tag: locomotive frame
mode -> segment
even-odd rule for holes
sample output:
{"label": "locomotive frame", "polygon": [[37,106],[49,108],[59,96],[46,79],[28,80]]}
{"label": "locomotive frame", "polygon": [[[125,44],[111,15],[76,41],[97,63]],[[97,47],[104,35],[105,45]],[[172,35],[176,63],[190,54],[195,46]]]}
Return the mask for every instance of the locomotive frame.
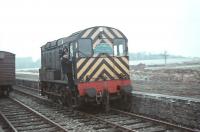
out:
{"label": "locomotive frame", "polygon": [[[49,42],[41,47],[41,63],[42,65],[39,71],[40,75],[40,82],[41,94],[47,96],[52,99],[64,104],[68,104],[70,106],[73,104],[79,105],[85,102],[90,102],[99,104],[103,104],[108,109],[110,100],[115,100],[120,98],[123,96],[130,94],[131,90],[132,90],[129,72],[128,55],[128,47],[127,43],[128,41],[125,35],[120,31],[114,28],[102,26],[96,26],[77,32],[73,34],[68,37],[62,38]],[[62,73],[59,55],[64,47],[67,47],[69,50],[69,57],[71,61],[71,69],[73,77],[74,83],[74,88],[70,88],[66,80],[62,80],[63,75]]]}

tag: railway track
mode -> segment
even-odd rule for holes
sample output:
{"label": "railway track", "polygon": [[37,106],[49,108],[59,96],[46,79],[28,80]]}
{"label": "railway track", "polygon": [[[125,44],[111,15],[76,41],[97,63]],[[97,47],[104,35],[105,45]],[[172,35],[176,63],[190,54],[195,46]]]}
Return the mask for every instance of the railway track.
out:
{"label": "railway track", "polygon": [[29,106],[34,107],[36,111],[46,116],[52,120],[70,131],[78,131],[82,132],[87,131],[93,132],[100,131],[98,132],[109,131],[119,131],[119,129],[114,127],[92,117],[93,116],[88,116],[88,115],[80,111],[75,110],[55,104],[48,100],[40,97],[23,92],[19,90],[18,93],[23,94],[23,95],[19,96],[21,95],[16,96],[17,98],[18,99],[24,103],[25,102],[27,102]]}
{"label": "railway track", "polygon": [[2,115],[0,111],[0,132],[8,132],[12,131],[12,129],[8,123],[7,123],[5,119]]}
{"label": "railway track", "polygon": [[0,115],[2,120],[4,120],[4,122],[3,126],[4,131],[13,132],[26,132],[24,131],[32,132],[36,132],[52,131],[64,132],[68,131],[61,126],[54,122],[50,120],[46,117],[42,115],[28,106],[20,102],[15,99],[11,98],[0,99]]}
{"label": "railway track", "polygon": [[117,110],[118,109],[110,109],[112,110],[108,113],[102,113],[94,114],[95,117],[103,121],[113,125],[123,130],[135,132],[159,132],[163,131],[168,132],[181,132],[196,131],[191,129],[185,128],[171,124],[161,123],[161,121],[150,120],[145,118],[138,117],[138,115],[136,115],[136,116],[126,112]]}
{"label": "railway track", "polygon": [[15,90],[16,88],[19,89],[24,90],[24,91],[29,93],[32,94],[36,95],[40,95],[41,92],[40,89],[38,89],[26,86],[21,85],[17,85],[17,88],[15,85],[14,88]]}
{"label": "railway track", "polygon": [[[199,130],[196,130],[174,124],[169,123],[154,119],[131,113],[126,112],[111,108],[111,111],[108,113],[100,112],[91,114],[91,112],[76,110],[70,110],[69,112],[69,109],[65,107],[61,107],[60,109],[55,108],[54,112],[55,111],[59,112],[57,113],[62,113],[63,110],[69,114],[71,111],[71,117],[76,120],[79,118],[78,123],[79,121],[85,125],[90,126],[93,130],[97,131],[106,130],[117,130],[121,131],[146,132],[166,131],[167,132],[190,132],[188,131],[195,132],[199,132]],[[31,96],[35,98],[38,98],[38,95],[33,95],[29,93],[26,93],[22,91],[18,91],[29,96]],[[39,98],[42,99],[40,96]],[[92,121],[92,122],[89,121],[93,120]]]}

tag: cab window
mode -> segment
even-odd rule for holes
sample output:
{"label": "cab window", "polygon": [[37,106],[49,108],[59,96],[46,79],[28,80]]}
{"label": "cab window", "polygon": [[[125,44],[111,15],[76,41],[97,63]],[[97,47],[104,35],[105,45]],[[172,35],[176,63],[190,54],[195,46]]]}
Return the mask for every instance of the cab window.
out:
{"label": "cab window", "polygon": [[114,42],[114,55],[117,56],[122,56],[126,55],[126,51],[125,48],[126,50],[125,43],[125,39],[115,39]]}
{"label": "cab window", "polygon": [[71,59],[74,55],[74,54],[73,50],[74,52],[73,47],[73,43],[70,43],[69,45],[69,49],[70,57]]}
{"label": "cab window", "polygon": [[92,54],[92,44],[91,39],[82,39],[78,40],[78,51],[79,57],[90,57]]}
{"label": "cab window", "polygon": [[117,56],[118,54],[118,52],[117,45],[114,45],[114,56]]}
{"label": "cab window", "polygon": [[119,44],[119,56],[125,55],[124,54],[124,44]]}

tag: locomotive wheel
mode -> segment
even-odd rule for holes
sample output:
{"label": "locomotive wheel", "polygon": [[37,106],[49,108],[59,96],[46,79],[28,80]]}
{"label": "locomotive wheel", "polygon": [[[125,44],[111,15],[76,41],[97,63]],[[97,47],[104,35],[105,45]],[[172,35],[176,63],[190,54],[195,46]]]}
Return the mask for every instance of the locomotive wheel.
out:
{"label": "locomotive wheel", "polygon": [[61,95],[60,102],[61,100],[62,105],[67,106],[68,106],[68,100],[67,102],[68,96],[66,91],[63,91]]}
{"label": "locomotive wheel", "polygon": [[72,106],[72,95],[71,91],[67,88],[66,88],[65,93],[64,97],[65,95],[64,101],[67,106],[71,108]]}
{"label": "locomotive wheel", "polygon": [[8,97],[9,95],[9,90],[7,89],[5,90],[4,91],[4,96]]}
{"label": "locomotive wheel", "polygon": [[6,86],[3,88],[5,88],[3,92],[3,95],[7,97],[9,96],[10,88],[11,90],[10,86]]}
{"label": "locomotive wheel", "polygon": [[84,102],[83,98],[82,98],[79,96],[77,96],[77,107],[80,108],[84,106]]}
{"label": "locomotive wheel", "polygon": [[66,94],[64,90],[61,94],[61,98],[59,99],[62,105],[67,105],[66,98]]}
{"label": "locomotive wheel", "polygon": [[103,94],[103,106],[106,112],[109,112],[110,108],[109,97],[109,93],[106,89]]}

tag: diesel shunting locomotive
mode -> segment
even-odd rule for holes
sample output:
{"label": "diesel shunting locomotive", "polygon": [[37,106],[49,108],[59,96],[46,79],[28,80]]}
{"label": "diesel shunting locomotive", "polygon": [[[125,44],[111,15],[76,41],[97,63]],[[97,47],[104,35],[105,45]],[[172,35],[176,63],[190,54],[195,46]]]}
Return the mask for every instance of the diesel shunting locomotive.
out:
{"label": "diesel shunting locomotive", "polygon": [[[121,98],[125,96],[131,92],[131,84],[129,70],[128,47],[127,43],[128,41],[126,37],[122,32],[117,29],[109,27],[101,26],[95,26],[97,27],[88,28],[84,30],[74,33],[70,36],[58,39],[47,43],[41,47],[41,67],[39,72],[40,74],[40,82],[41,94],[46,96],[59,102],[70,106],[73,105],[79,105],[90,102],[98,104],[103,104],[107,109],[109,106],[109,102],[112,100],[116,100]],[[65,48],[68,52],[67,57],[68,58],[67,67],[68,79],[66,79],[65,74],[62,67],[62,59],[61,57]]]}

